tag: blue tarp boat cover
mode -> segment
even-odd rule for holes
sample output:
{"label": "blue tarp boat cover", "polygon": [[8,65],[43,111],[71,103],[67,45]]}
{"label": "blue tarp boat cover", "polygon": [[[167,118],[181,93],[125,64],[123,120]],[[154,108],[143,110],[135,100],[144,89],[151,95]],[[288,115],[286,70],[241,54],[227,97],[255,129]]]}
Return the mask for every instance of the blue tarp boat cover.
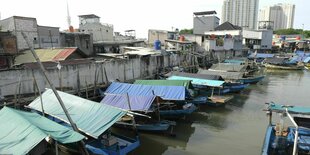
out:
{"label": "blue tarp boat cover", "polygon": [[128,95],[141,96],[151,96],[153,95],[161,97],[164,100],[185,100],[185,95],[186,91],[184,86],[159,86],[145,85],[133,84],[123,83],[113,82],[107,89],[105,92],[105,93],[110,94],[124,94],[128,93]]}
{"label": "blue tarp boat cover", "polygon": [[310,57],[306,57],[303,61],[305,63],[309,63],[310,61]]}
{"label": "blue tarp boat cover", "polygon": [[[300,114],[310,114],[310,108],[306,107],[293,106],[289,106],[288,108],[287,106],[289,113]],[[284,105],[272,103],[269,103],[268,107],[268,111],[269,110],[277,112],[282,112],[286,111],[286,107],[285,109]]]}
{"label": "blue tarp boat cover", "polygon": [[199,85],[214,87],[221,87],[225,81],[213,80],[202,79],[189,77],[176,76],[172,76],[166,79],[171,80],[192,80],[192,84]]}
{"label": "blue tarp boat cover", "polygon": [[239,64],[240,65],[245,63],[245,60],[241,60],[231,59],[228,59],[224,60],[224,63],[228,63]]}
{"label": "blue tarp boat cover", "polygon": [[274,57],[274,54],[270,54],[260,53],[253,53],[247,57],[252,58],[270,58]]}
{"label": "blue tarp boat cover", "polygon": [[[58,90],[59,95],[64,103],[67,110],[72,119],[79,129],[86,134],[95,138],[97,138],[123,116],[126,114],[126,111],[109,105],[102,104],[69,94],[59,91]],[[47,89],[42,95],[44,111],[46,113],[69,124],[69,122],[55,95],[51,89]],[[38,111],[42,111],[41,106],[40,97],[39,97],[29,104],[29,107]]]}
{"label": "blue tarp boat cover", "polygon": [[82,140],[84,136],[70,129],[48,119],[36,113],[26,112],[6,107],[1,109],[0,114],[0,154],[26,154],[30,151],[45,138],[49,136],[55,140],[62,143],[69,143],[76,142]]}
{"label": "blue tarp boat cover", "polygon": [[128,95],[130,103],[130,109],[129,106],[127,96],[126,94],[106,94],[106,95],[102,100],[100,103],[106,104],[117,107],[123,109],[134,111],[148,111],[156,96],[140,96]]}

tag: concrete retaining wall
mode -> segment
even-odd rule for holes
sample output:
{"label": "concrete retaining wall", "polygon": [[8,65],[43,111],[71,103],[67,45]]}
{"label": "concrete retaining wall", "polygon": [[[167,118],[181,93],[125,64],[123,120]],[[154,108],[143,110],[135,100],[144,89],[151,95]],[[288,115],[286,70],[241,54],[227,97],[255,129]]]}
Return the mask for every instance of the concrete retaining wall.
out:
{"label": "concrete retaining wall", "polygon": [[[156,69],[171,66],[178,66],[181,62],[186,61],[190,64],[190,60],[189,56],[181,55],[173,54],[175,55],[163,56],[155,56],[138,58],[134,59],[124,60],[114,60],[106,62],[92,62],[88,64],[78,64],[68,65],[62,66],[60,70],[55,67],[47,70],[48,77],[51,80],[55,87],[67,87],[75,89],[86,87],[86,83],[88,85],[97,83],[106,83],[106,76],[109,82],[113,81],[117,79],[122,81],[140,78],[144,78],[148,76],[154,75],[158,70]],[[33,73],[41,91],[49,87],[39,69],[23,69],[19,70],[0,71],[0,96],[14,95],[16,92],[21,94],[34,93],[34,79],[32,73]]]}

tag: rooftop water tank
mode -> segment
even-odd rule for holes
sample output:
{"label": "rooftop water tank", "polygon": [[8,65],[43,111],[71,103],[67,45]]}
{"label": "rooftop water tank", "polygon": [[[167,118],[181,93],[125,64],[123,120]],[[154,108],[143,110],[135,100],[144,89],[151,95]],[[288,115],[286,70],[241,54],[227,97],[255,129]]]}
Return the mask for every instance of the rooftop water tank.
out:
{"label": "rooftop water tank", "polygon": [[160,40],[155,40],[154,45],[155,50],[161,50],[161,44]]}

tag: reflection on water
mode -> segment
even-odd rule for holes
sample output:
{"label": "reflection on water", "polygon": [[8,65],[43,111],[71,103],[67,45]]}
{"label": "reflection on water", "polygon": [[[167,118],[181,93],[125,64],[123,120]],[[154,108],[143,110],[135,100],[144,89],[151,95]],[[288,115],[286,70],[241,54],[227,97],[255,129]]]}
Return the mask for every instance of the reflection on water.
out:
{"label": "reflection on water", "polygon": [[162,154],[169,155],[182,154],[207,155],[225,155],[229,154],[236,155],[255,155],[260,154],[268,120],[265,114],[262,110],[265,106],[264,103],[272,101],[283,104],[309,106],[310,78],[310,72],[306,71],[296,71],[262,70],[266,76],[264,80],[256,85],[252,85],[248,88],[239,94],[236,94],[234,99],[230,103],[224,107],[200,107],[199,111],[190,116],[187,121],[178,122],[175,129],[177,137],[168,137],[159,135],[147,134],[141,134],[141,140],[142,144],[138,149],[130,154],[143,154],[158,155]]}

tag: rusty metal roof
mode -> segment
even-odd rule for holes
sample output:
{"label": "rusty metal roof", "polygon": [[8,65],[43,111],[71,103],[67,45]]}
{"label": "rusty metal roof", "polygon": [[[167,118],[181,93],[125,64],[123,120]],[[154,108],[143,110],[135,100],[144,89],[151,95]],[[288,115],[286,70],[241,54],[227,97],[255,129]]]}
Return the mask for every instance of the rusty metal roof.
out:
{"label": "rusty metal roof", "polygon": [[[55,61],[59,61],[64,60],[74,52],[75,52],[77,48],[69,48],[67,49],[36,49],[35,51],[41,61],[42,62]],[[14,65],[18,65],[26,63],[36,62],[36,61],[32,54],[30,50],[28,50],[24,52],[25,53],[16,57]]]}
{"label": "rusty metal roof", "polygon": [[77,48],[68,48],[66,49],[65,49],[58,53],[53,59],[53,61],[57,61],[64,60],[77,50]]}

